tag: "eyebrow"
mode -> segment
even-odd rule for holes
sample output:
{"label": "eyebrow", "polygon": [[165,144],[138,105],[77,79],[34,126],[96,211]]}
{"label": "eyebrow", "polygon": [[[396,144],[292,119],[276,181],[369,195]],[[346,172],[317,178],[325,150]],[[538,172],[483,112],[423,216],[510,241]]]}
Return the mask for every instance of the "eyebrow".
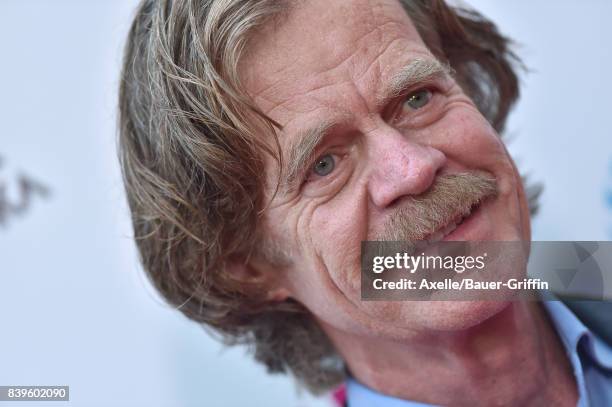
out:
{"label": "eyebrow", "polygon": [[296,138],[298,142],[290,144],[288,158],[290,159],[285,163],[285,176],[283,186],[285,191],[291,191],[295,188],[301,175],[310,163],[316,150],[335,123],[327,121],[305,131],[299,132]]}
{"label": "eyebrow", "polygon": [[384,105],[390,99],[399,96],[407,89],[421,83],[431,81],[440,77],[451,76],[451,68],[447,65],[441,63],[437,60],[432,58],[417,58],[405,66],[391,78],[390,85],[379,100],[379,105]]}
{"label": "eyebrow", "polygon": [[[284,165],[284,174],[282,185],[284,191],[291,192],[298,186],[298,182],[301,176],[314,159],[314,154],[329,132],[339,122],[333,121],[325,121],[307,130],[298,132],[295,138],[296,142],[290,144],[288,150],[288,160]],[[391,78],[389,86],[378,98],[377,104],[382,107],[390,100],[399,96],[407,89],[417,84],[433,80],[451,74],[450,68],[431,58],[416,58],[406,65]]]}

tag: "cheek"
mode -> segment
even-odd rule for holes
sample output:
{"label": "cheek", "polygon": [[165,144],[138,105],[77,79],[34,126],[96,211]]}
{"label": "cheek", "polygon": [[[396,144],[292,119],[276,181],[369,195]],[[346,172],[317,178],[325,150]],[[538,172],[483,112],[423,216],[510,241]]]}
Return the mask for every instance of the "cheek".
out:
{"label": "cheek", "polygon": [[347,309],[348,304],[357,304],[360,299],[360,260],[361,242],[366,236],[368,220],[366,215],[367,203],[364,198],[365,191],[361,192],[354,188],[348,188],[329,201],[313,203],[301,209],[295,229],[297,233],[294,267],[290,270],[288,284],[293,297],[303,304],[321,319],[329,321],[340,318],[338,309]]}
{"label": "cheek", "polygon": [[494,174],[498,180],[501,195],[509,194],[516,189],[515,180],[515,170],[511,159],[501,139],[498,134],[474,106],[467,102],[460,101],[451,103],[448,111],[442,119],[428,129],[429,144],[443,152],[449,160],[449,166],[454,166],[460,169],[481,169]]}
{"label": "cheek", "polygon": [[470,105],[453,107],[437,125],[434,132],[439,136],[435,136],[437,142],[447,157],[469,167],[492,168],[507,162],[507,169],[511,168],[507,154],[500,137],[481,114]]}
{"label": "cheek", "polygon": [[499,201],[498,208],[492,221],[504,223],[519,231],[523,239],[529,239],[529,214],[525,209],[527,205],[520,176],[512,159],[499,135],[479,112],[475,108],[464,106],[459,106],[448,113],[445,118],[440,124],[439,134],[444,135],[436,140],[440,148],[452,162],[462,168],[470,168],[484,170],[494,174],[498,182]]}
{"label": "cheek", "polygon": [[361,241],[366,239],[368,226],[367,211],[367,204],[365,191],[358,191],[347,187],[341,194],[337,195],[334,199],[319,207],[313,212],[310,235],[317,237],[313,242],[316,255],[322,272],[327,274],[334,284],[345,296],[352,297],[356,294],[360,296],[360,261]]}

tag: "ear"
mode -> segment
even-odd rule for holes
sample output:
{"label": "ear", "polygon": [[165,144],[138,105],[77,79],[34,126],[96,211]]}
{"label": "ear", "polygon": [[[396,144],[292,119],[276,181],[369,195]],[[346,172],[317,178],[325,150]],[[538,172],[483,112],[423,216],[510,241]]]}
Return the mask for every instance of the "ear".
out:
{"label": "ear", "polygon": [[284,271],[255,256],[251,256],[247,259],[236,257],[232,257],[225,262],[225,273],[243,288],[245,293],[258,294],[262,296],[266,301],[275,302],[281,302],[286,300],[291,297],[290,292],[285,283]]}

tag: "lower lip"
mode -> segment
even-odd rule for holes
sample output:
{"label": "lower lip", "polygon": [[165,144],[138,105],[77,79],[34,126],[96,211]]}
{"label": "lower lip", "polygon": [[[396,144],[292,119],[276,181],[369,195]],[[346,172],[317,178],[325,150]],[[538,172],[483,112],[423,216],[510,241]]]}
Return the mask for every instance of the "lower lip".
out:
{"label": "lower lip", "polygon": [[477,236],[477,232],[482,221],[482,213],[485,208],[490,202],[485,201],[478,206],[468,217],[464,219],[462,223],[454,230],[443,238],[442,241],[457,241],[478,240],[482,240],[482,236]]}

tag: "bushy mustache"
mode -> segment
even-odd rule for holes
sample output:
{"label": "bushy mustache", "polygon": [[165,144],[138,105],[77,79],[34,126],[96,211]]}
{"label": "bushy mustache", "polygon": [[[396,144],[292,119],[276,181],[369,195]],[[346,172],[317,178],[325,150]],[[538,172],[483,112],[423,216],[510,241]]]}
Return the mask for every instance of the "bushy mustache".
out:
{"label": "bushy mustache", "polygon": [[481,171],[472,171],[453,174],[446,174],[438,176],[431,188],[422,194],[407,198],[400,208],[385,222],[383,231],[376,236],[374,240],[389,241],[407,241],[412,242],[423,240],[459,217],[469,214],[471,208],[485,200],[498,194],[498,189],[495,177],[489,173]]}

